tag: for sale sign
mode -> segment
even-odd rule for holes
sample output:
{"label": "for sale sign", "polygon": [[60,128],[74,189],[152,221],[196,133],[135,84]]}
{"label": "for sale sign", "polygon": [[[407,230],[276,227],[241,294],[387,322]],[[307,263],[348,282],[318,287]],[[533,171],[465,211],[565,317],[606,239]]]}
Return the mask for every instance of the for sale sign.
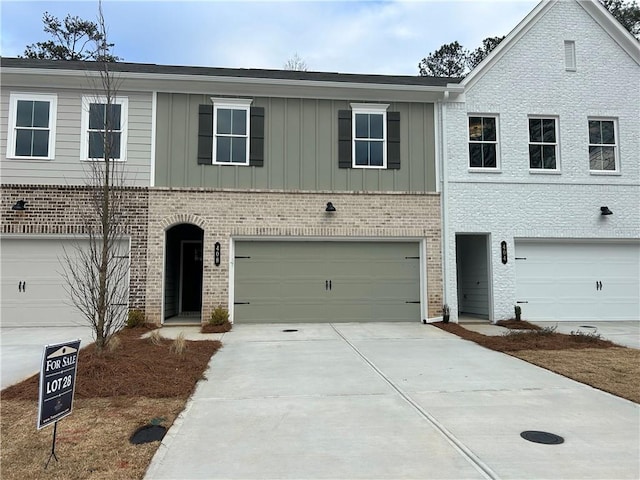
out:
{"label": "for sale sign", "polygon": [[38,430],[63,418],[71,413],[75,385],[77,361],[80,344],[80,340],[44,346],[42,365],[40,376],[39,397]]}

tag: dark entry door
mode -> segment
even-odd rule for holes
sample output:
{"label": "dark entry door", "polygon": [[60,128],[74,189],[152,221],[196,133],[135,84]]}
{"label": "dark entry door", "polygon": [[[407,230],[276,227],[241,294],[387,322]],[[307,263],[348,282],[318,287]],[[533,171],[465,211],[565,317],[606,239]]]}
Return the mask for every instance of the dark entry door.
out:
{"label": "dark entry door", "polygon": [[184,241],[182,244],[182,271],[181,294],[181,312],[195,312],[201,310],[202,300],[203,251],[201,241]]}

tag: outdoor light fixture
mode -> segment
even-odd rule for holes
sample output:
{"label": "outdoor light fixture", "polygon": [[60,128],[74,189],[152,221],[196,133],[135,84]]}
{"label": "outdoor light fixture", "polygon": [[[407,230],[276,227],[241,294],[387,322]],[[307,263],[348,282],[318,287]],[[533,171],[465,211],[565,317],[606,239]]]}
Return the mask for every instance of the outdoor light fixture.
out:
{"label": "outdoor light fixture", "polygon": [[600,206],[601,214],[602,215],[611,215],[614,213],[606,206],[602,206],[601,208]]}
{"label": "outdoor light fixture", "polygon": [[12,206],[12,210],[17,211],[22,211],[26,210],[26,207],[27,201],[23,200],[19,200]]}
{"label": "outdoor light fixture", "polygon": [[328,202],[326,206],[325,212],[335,212],[336,210],[336,209],[332,203],[333,202]]}

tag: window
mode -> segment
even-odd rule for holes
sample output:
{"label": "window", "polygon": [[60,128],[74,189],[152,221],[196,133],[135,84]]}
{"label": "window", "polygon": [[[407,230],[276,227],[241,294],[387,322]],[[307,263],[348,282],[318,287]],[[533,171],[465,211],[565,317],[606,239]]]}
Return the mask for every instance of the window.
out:
{"label": "window", "polygon": [[606,119],[588,119],[589,137],[589,162],[591,171],[613,172],[617,171],[617,147],[615,125],[615,121]]}
{"label": "window", "polygon": [[389,105],[352,104],[353,126],[353,168],[386,168],[386,111]]}
{"label": "window", "polygon": [[568,71],[576,71],[576,60],[575,41],[568,41],[564,41],[565,59],[565,69]]}
{"label": "window", "polygon": [[213,127],[215,142],[213,149],[213,163],[224,164],[234,164],[249,165],[249,148],[248,141],[250,137],[250,127],[249,116],[251,100],[235,99],[224,99],[212,98],[214,104]]}
{"label": "window", "polygon": [[557,170],[557,138],[556,119],[552,118],[529,118],[529,155],[530,169],[539,170]]}
{"label": "window", "polygon": [[497,168],[498,147],[497,132],[497,117],[489,117],[471,116],[469,119],[469,146],[470,168]]}
{"label": "window", "polygon": [[57,102],[57,95],[31,94],[10,94],[8,137],[7,142],[7,158],[53,159],[55,155],[55,133]]}
{"label": "window", "polygon": [[126,160],[126,143],[127,135],[126,124],[128,113],[128,98],[115,98],[107,105],[107,98],[83,97],[81,158],[85,160],[102,160],[107,154],[111,160]]}

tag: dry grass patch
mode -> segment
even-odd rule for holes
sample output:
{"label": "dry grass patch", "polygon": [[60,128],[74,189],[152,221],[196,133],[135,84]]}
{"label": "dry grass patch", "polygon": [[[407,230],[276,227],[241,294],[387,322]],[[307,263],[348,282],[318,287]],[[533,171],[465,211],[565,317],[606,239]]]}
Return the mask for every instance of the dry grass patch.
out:
{"label": "dry grass patch", "polygon": [[640,404],[640,350],[621,347],[605,349],[594,349],[545,351],[527,350],[510,352],[511,355],[578,381]]}
{"label": "dry grass patch", "polygon": [[502,336],[487,336],[466,329],[458,324],[434,323],[437,327],[495,351],[503,352],[585,384],[635,402],[640,404],[640,350],[622,347],[601,338],[596,334],[557,334],[553,328],[547,328],[527,331],[513,330]]}
{"label": "dry grass patch", "polygon": [[137,445],[130,444],[129,439],[136,429],[156,419],[162,419],[161,425],[169,427],[182,409],[205,370],[211,357],[222,345],[217,341],[184,341],[180,347],[180,353],[171,353],[172,341],[160,338],[155,342],[140,338],[142,329],[127,329],[119,334],[117,348],[99,355],[92,344],[79,353],[74,408],[71,415],[61,420],[58,425],[56,453],[60,461],[52,459],[47,470],[43,467],[50,455],[53,427],[36,430],[38,390],[38,374],[2,391],[0,399],[1,444],[0,469],[3,479],[131,479],[142,478],[160,442]]}

